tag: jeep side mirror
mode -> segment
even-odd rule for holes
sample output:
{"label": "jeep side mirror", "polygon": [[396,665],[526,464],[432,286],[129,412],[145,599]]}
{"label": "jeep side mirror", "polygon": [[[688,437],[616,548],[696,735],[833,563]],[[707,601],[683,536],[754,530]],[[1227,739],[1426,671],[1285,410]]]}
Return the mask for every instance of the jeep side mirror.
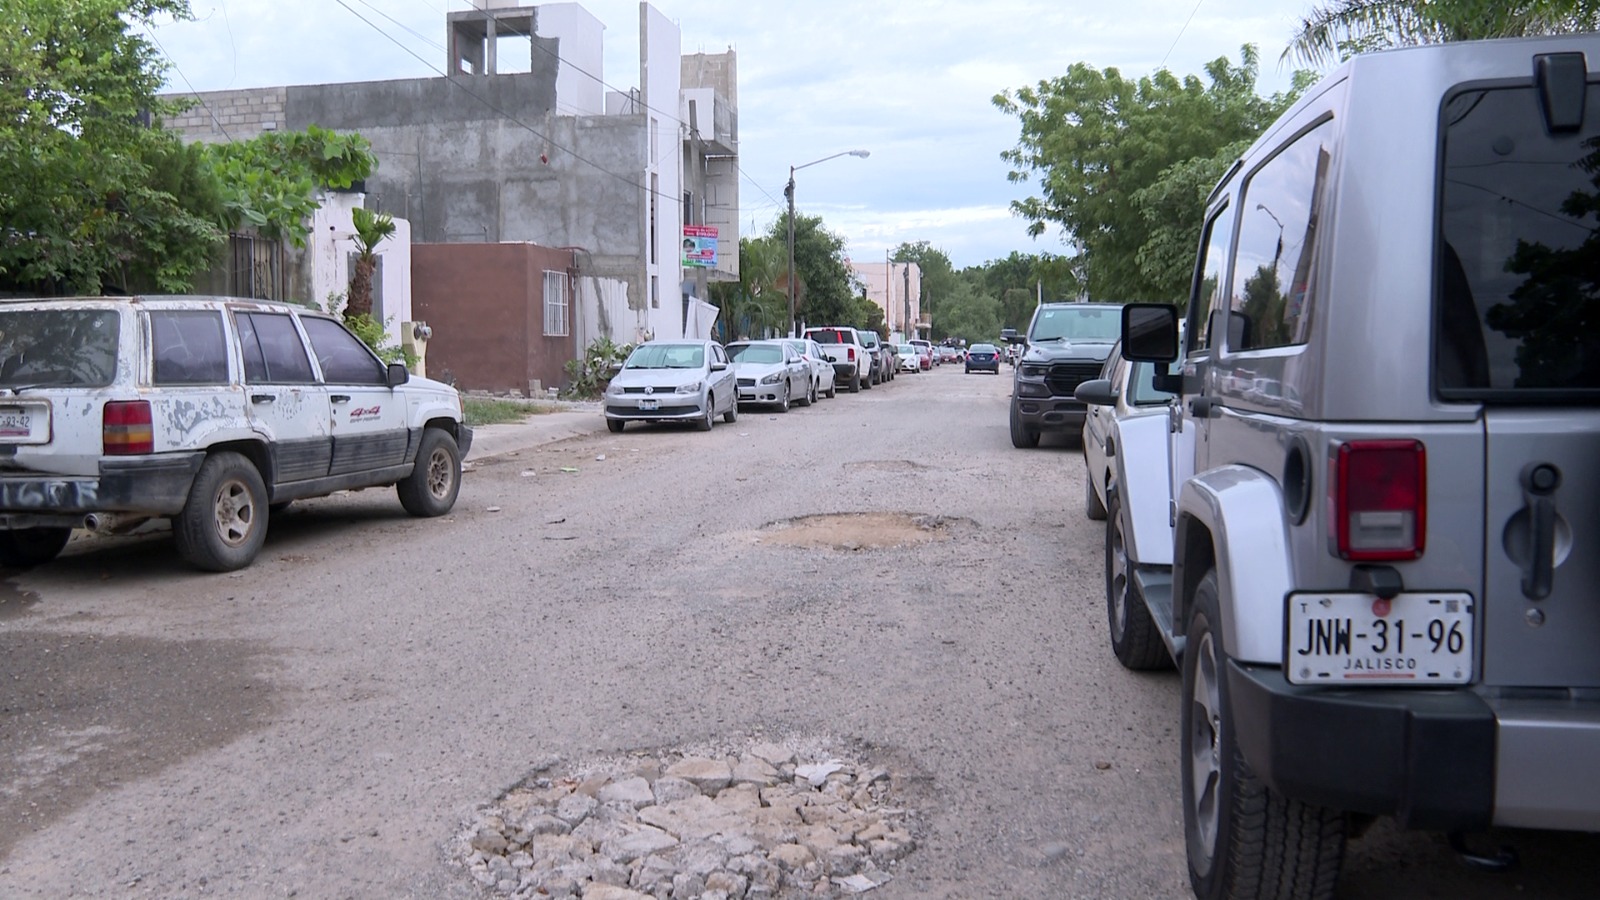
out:
{"label": "jeep side mirror", "polygon": [[1086,404],[1106,406],[1115,405],[1119,396],[1118,392],[1112,389],[1110,379],[1093,379],[1079,384],[1074,391],[1075,399]]}
{"label": "jeep side mirror", "polygon": [[386,383],[391,388],[406,384],[409,380],[409,371],[403,362],[390,362],[386,368]]}
{"label": "jeep side mirror", "polygon": [[1178,359],[1178,310],[1169,304],[1135,303],[1122,307],[1122,356],[1131,361],[1158,363],[1170,363]]}

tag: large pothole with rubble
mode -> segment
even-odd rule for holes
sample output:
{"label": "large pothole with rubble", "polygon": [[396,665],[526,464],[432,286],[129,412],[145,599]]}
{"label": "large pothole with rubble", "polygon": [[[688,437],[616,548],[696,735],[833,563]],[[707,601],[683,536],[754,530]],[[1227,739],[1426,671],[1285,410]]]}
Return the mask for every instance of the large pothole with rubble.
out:
{"label": "large pothole with rubble", "polygon": [[556,776],[547,769],[514,787],[481,813],[459,836],[458,851],[472,877],[495,896],[531,900],[742,900],[746,898],[839,897],[867,892],[891,880],[895,866],[916,848],[913,811],[895,804],[896,774],[793,743],[763,742],[732,753],[666,753],[601,763]]}
{"label": "large pothole with rubble", "polygon": [[809,549],[829,549],[856,551],[912,546],[950,539],[957,531],[975,525],[970,519],[903,512],[866,512],[812,515],[770,523],[755,534],[758,542]]}

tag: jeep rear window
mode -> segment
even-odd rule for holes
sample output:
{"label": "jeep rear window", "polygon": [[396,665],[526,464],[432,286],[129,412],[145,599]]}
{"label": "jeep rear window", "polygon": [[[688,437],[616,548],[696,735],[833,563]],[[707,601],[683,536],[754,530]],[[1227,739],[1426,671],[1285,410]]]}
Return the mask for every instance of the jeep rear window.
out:
{"label": "jeep rear window", "polygon": [[1600,396],[1600,163],[1600,84],[1588,85],[1584,125],[1577,133],[1552,134],[1545,128],[1539,94],[1534,87],[1502,87],[1461,91],[1444,103],[1439,238],[1435,276],[1435,381],[1440,395],[1450,399],[1525,400]]}
{"label": "jeep rear window", "polygon": [[93,309],[0,310],[0,388],[45,387],[104,387],[112,382],[115,375],[119,344],[119,314],[116,310]]}

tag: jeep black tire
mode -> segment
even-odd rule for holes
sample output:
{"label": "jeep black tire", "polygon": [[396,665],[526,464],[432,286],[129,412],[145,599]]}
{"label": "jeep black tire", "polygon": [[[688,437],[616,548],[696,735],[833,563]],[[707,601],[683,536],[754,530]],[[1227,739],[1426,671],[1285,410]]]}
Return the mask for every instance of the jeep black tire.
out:
{"label": "jeep black tire", "polygon": [[1191,885],[1198,900],[1309,900],[1333,897],[1347,839],[1346,818],[1341,812],[1282,797],[1260,782],[1240,753],[1230,703],[1217,578],[1214,568],[1203,575],[1191,603],[1182,668],[1180,754],[1185,834]]}
{"label": "jeep black tire", "polygon": [[34,527],[0,531],[0,566],[16,569],[26,569],[49,562],[59,554],[70,538],[72,529],[65,527]]}
{"label": "jeep black tire", "polygon": [[1024,449],[1038,447],[1040,436],[1037,430],[1027,428],[1022,424],[1018,407],[1014,399],[1010,406],[1009,426],[1011,441],[1015,448]]}
{"label": "jeep black tire", "polygon": [[434,517],[448,513],[455,503],[460,489],[461,475],[460,451],[454,437],[441,428],[426,428],[420,442],[413,472],[395,485],[402,507],[413,516]]}
{"label": "jeep black tire", "polygon": [[1130,562],[1127,554],[1119,491],[1113,486],[1108,486],[1105,537],[1105,586],[1110,640],[1114,655],[1125,668],[1137,671],[1170,669],[1173,663],[1146,604],[1132,589]]}
{"label": "jeep black tire", "polygon": [[210,454],[198,470],[183,509],[173,520],[173,533],[179,555],[196,568],[217,572],[238,570],[253,562],[264,542],[270,517],[265,486],[259,472],[251,461],[237,453],[224,451]]}

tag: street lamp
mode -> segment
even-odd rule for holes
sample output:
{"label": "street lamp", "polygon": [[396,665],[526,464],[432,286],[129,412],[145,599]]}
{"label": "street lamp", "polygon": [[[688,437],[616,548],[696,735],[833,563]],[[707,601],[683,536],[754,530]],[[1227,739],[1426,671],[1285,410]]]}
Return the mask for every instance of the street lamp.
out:
{"label": "street lamp", "polygon": [[797,166],[791,166],[790,176],[785,189],[788,206],[788,234],[787,238],[788,266],[789,336],[796,337],[796,308],[795,297],[796,283],[794,255],[795,235],[795,208],[794,199],[795,183],[794,174],[798,170],[845,155],[865,158],[870,155],[870,150],[856,149],[837,153]]}

